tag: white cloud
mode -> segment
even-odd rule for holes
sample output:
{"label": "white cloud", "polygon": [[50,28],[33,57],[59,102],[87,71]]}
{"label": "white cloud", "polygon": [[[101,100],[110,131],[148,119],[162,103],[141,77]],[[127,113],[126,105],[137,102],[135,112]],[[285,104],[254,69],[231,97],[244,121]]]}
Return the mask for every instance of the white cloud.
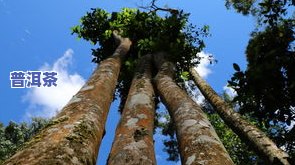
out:
{"label": "white cloud", "polygon": [[227,85],[223,87],[224,92],[230,96],[232,98],[234,98],[237,94],[237,92],[232,88]]}
{"label": "white cloud", "polygon": [[38,70],[45,71],[55,71],[58,73],[57,78],[58,78],[57,83],[57,87],[51,86],[53,87],[48,87],[32,88],[28,89],[27,93],[23,96],[23,100],[29,103],[29,106],[26,112],[25,118],[29,118],[34,116],[47,117],[47,118],[52,117],[68,102],[73,95],[75,95],[85,82],[85,80],[77,73],[72,74],[68,72],[68,67],[72,64],[73,56],[73,49],[68,49],[63,55],[63,56],[56,60],[53,65],[46,63]]}
{"label": "white cloud", "polygon": [[206,78],[208,75],[212,73],[211,69],[209,69],[210,62],[209,59],[211,55],[212,57],[212,54],[206,53],[202,51],[203,52],[201,52],[197,54],[200,58],[201,56],[200,64],[196,67],[195,68],[196,70],[202,78]]}
{"label": "white cloud", "polygon": [[205,99],[205,98],[199,90],[197,88],[196,97],[192,98],[194,101],[200,105],[203,103],[204,103]]}
{"label": "white cloud", "polygon": [[[200,64],[196,67],[193,69],[197,69],[196,70],[202,78],[208,78],[206,77],[212,73],[212,70],[208,67],[210,66],[210,62],[209,59],[212,59],[212,54],[208,53],[206,53],[202,51],[203,52],[198,53],[198,56],[201,57]],[[196,97],[193,98],[194,100],[195,101],[199,104],[203,103],[205,99],[204,97],[198,89],[195,91],[194,92]],[[223,87],[224,92],[228,94],[231,98],[234,98],[237,94],[236,92],[233,88],[229,87],[227,85]]]}
{"label": "white cloud", "polygon": [[201,104],[203,103],[205,99],[204,97],[198,88],[193,89],[195,90],[190,90],[192,89],[188,86],[191,86],[188,84],[193,83],[191,80],[189,81],[187,81],[185,82],[186,90],[193,96],[191,97],[193,101],[200,105]]}
{"label": "white cloud", "polygon": [[166,117],[161,116],[158,120],[160,123],[167,123],[168,121]]}
{"label": "white cloud", "polygon": [[[212,57],[212,54],[208,53],[206,53],[202,51],[196,55],[198,56],[202,59],[200,59],[200,65],[199,63],[197,67],[194,67],[194,68],[202,78],[208,78],[206,77],[212,73],[212,70],[208,67],[211,65],[209,59],[213,58]],[[197,87],[194,91],[191,91],[193,96],[192,98],[196,103],[201,104],[203,103],[205,99],[203,95],[201,93]],[[193,83],[188,81],[184,83],[186,84],[187,89],[189,89],[189,83]]]}

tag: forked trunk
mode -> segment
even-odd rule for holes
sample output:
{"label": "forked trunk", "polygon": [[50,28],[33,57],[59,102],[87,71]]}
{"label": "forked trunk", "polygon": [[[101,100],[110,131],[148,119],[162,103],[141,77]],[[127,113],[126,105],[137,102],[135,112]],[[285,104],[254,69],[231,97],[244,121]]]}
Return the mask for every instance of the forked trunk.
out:
{"label": "forked trunk", "polygon": [[204,96],[211,104],[221,117],[228,126],[241,138],[251,145],[258,155],[262,156],[265,160],[271,164],[278,165],[291,165],[288,161],[289,155],[283,151],[276,146],[274,142],[270,139],[259,129],[242,118],[241,115],[236,112],[222,100],[208,84],[200,77],[195,69],[191,68],[190,72],[193,76],[196,84]]}
{"label": "forked trunk", "polygon": [[101,141],[103,136],[106,119],[110,105],[112,101],[115,88],[121,65],[121,60],[129,50],[131,43],[129,39],[123,38],[114,33],[115,38],[120,41],[120,44],[114,53],[113,56],[101,62],[98,68],[94,72],[92,76],[88,81],[53,120],[51,123],[36,136],[25,145],[23,149],[19,151],[9,159],[4,162],[5,165],[34,165],[32,164],[45,165],[61,164],[68,165],[91,165],[96,164],[96,159]]}
{"label": "forked trunk", "polygon": [[115,137],[110,154],[108,160],[107,164],[112,165],[152,165],[156,164],[155,160],[153,140],[153,133],[155,108],[153,87],[151,81],[151,55],[147,55],[141,58],[134,76],[129,92],[122,114],[121,119],[117,127]]}
{"label": "forked trunk", "polygon": [[214,129],[204,113],[198,105],[175,83],[173,79],[174,71],[174,65],[171,63],[166,61],[162,58],[164,54],[156,54],[155,59],[155,63],[159,71],[155,78],[155,83],[158,91],[164,103],[167,107],[170,114],[175,125],[177,137],[182,164],[189,165],[197,165],[201,164],[206,165],[230,165],[234,164],[231,159],[217,135]]}

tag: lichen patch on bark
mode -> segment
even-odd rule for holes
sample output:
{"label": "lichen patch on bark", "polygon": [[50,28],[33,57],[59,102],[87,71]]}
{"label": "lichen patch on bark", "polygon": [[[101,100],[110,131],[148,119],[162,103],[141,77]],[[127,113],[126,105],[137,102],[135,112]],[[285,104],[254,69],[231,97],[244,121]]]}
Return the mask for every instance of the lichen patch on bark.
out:
{"label": "lichen patch on bark", "polygon": [[[260,130],[256,127],[247,121],[239,114],[232,109],[210,86],[206,81],[201,78],[195,69],[191,68],[190,71],[194,78],[196,84],[206,99],[208,100],[224,121],[239,137],[246,140],[255,151],[264,158],[266,162],[270,164],[274,164],[291,165],[288,161],[289,157],[288,154],[276,146],[276,144],[270,139]],[[276,158],[278,162],[273,162]]]}
{"label": "lichen patch on bark", "polygon": [[214,143],[218,145],[220,142],[216,139],[210,136],[205,135],[201,135],[199,136],[192,142],[196,143],[200,143],[208,145],[210,145],[214,144]]}
{"label": "lichen patch on bark", "polygon": [[214,129],[206,116],[199,105],[194,102],[175,82],[173,79],[173,64],[167,61],[162,65],[157,64],[158,61],[155,60],[156,66],[162,66],[158,67],[159,71],[155,78],[155,84],[161,97],[161,100],[163,100],[173,120],[176,127],[176,131],[177,139],[179,143],[179,149],[182,163],[190,165],[197,165],[201,162],[207,162],[204,164],[211,165],[224,164],[228,165],[232,165],[233,163],[221,142],[216,136]]}
{"label": "lichen patch on bark", "polygon": [[131,118],[127,121],[126,126],[133,128],[136,127],[136,123],[140,120],[137,118]]}
{"label": "lichen patch on bark", "polygon": [[143,140],[141,140],[137,142],[133,142],[129,144],[122,149],[126,150],[138,150],[146,148],[147,146]]}
{"label": "lichen patch on bark", "polygon": [[73,98],[67,103],[70,104],[76,103],[82,101],[82,99],[76,96],[71,97]]}
{"label": "lichen patch on bark", "polygon": [[193,154],[192,156],[188,157],[187,161],[186,161],[185,165],[191,165],[195,160],[196,156]]}
{"label": "lichen patch on bark", "polygon": [[133,106],[138,105],[148,105],[150,104],[149,100],[149,96],[147,94],[143,93],[139,93],[134,95],[133,95],[128,103],[127,108],[133,108]]}
{"label": "lichen patch on bark", "polygon": [[151,81],[151,69],[150,56],[143,56],[140,60],[134,75],[125,105],[122,112],[121,119],[117,127],[116,132],[115,139],[112,145],[112,147],[107,163],[109,165],[152,165],[156,164],[154,151],[153,144],[153,134],[155,106],[154,99],[154,94],[153,87]]}
{"label": "lichen patch on bark", "polygon": [[139,114],[136,116],[140,119],[147,119],[147,115],[143,114]]}
{"label": "lichen patch on bark", "polygon": [[194,125],[197,123],[198,123],[198,121],[193,119],[187,119],[189,120],[185,120],[182,124],[182,128],[184,129],[188,129],[186,128]]}
{"label": "lichen patch on bark", "polygon": [[92,85],[86,86],[88,85],[84,86],[79,90],[81,91],[85,91],[94,89],[94,85]]}

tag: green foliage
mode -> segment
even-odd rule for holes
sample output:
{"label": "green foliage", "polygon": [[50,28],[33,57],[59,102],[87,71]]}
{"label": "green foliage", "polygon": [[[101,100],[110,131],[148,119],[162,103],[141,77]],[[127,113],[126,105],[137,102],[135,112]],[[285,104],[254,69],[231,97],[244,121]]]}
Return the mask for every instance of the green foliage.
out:
{"label": "green foliage", "polygon": [[[155,124],[155,128],[159,128],[161,131],[162,135],[166,136],[167,138],[163,140],[164,147],[163,151],[167,153],[168,156],[166,160],[171,161],[175,161],[175,162],[179,161],[179,157],[178,143],[176,137],[176,132],[174,123],[170,117],[167,111],[167,110],[163,111],[157,111],[156,116],[156,120],[155,118],[156,123]],[[165,120],[165,121],[160,122],[159,119],[161,118]]]}
{"label": "green foliage", "polygon": [[247,15],[251,13],[252,14],[256,14],[256,11],[254,7],[254,3],[258,0],[226,0],[226,4],[225,4],[227,8],[233,7],[233,8],[237,10],[237,12],[241,13],[245,15]]}
{"label": "green foliage", "polygon": [[248,64],[246,71],[236,71],[228,84],[237,91],[237,95],[235,99],[240,105],[240,112],[245,115],[251,116],[251,118],[258,119],[260,125],[264,125],[267,129],[267,133],[275,142],[279,146],[284,146],[285,150],[292,156],[293,154],[294,157],[295,149],[294,145],[295,137],[290,135],[290,126],[292,122],[295,122],[295,69],[294,36],[294,22],[287,20],[285,20],[282,24],[266,28],[265,31],[254,33],[249,43],[246,51]]}
{"label": "green foliage", "polygon": [[239,72],[240,70],[240,66],[239,68],[238,64],[234,63],[233,66],[234,69]]}
{"label": "green foliage", "polygon": [[47,125],[48,121],[47,119],[39,118],[32,118],[32,123],[28,124],[24,122],[19,124],[16,123],[11,121],[6,127],[1,123],[0,124],[0,164],[6,159],[13,155],[20,146],[21,146],[32,137],[35,135],[43,128]]}
{"label": "green foliage", "polygon": [[264,32],[254,34],[248,45],[246,54],[247,54],[248,66],[246,71],[237,71],[228,83],[237,91],[238,96],[235,98],[241,105],[240,113],[252,112],[261,120],[265,119],[268,124],[271,120],[275,123],[279,122],[286,122],[289,126],[291,122],[295,120],[295,113],[292,109],[295,105],[295,64],[294,51],[291,47],[294,37],[292,28],[295,26],[287,22],[286,23],[276,28],[269,28]]}
{"label": "green foliage", "polygon": [[181,78],[185,81],[187,81],[189,79],[189,75],[190,73],[186,71],[185,71],[181,73]]}
{"label": "green foliage", "polygon": [[209,27],[205,26],[201,29],[196,29],[196,27],[190,24],[187,24],[189,14],[187,14],[182,11],[172,14],[168,14],[164,17],[160,17],[156,12],[144,12],[134,9],[125,8],[120,12],[114,12],[110,14],[103,10],[98,8],[99,9],[94,9],[81,18],[81,24],[72,28],[72,32],[85,39],[85,40],[93,42],[94,44],[99,43],[99,49],[93,50],[94,62],[98,63],[105,58],[109,56],[112,51],[108,50],[114,46],[111,35],[112,31],[116,30],[120,32],[122,36],[130,38],[133,43],[130,55],[134,60],[145,54],[160,51],[168,52],[171,56],[167,58],[173,62],[180,63],[177,65],[187,68],[192,65],[198,63],[198,61],[191,61],[204,46],[203,41],[199,39],[199,36],[207,35]]}
{"label": "green foliage", "polygon": [[228,152],[235,164],[240,165],[252,165],[259,161],[258,157],[253,151],[249,150],[248,145],[241,141],[241,140],[223,121],[218,115],[217,113],[212,113],[214,114],[209,114],[208,117],[211,123],[214,127],[218,135]]}
{"label": "green foliage", "polygon": [[228,8],[232,7],[237,10],[237,12],[241,13],[245,15],[251,14],[257,17],[258,19],[258,24],[263,25],[263,24],[267,24],[271,26],[275,26],[282,21],[289,18],[288,17],[293,14],[287,12],[292,12],[291,8],[290,10],[287,8],[291,6],[294,7],[295,4],[293,0],[226,0],[226,7]]}
{"label": "green foliage", "polygon": [[294,41],[294,18],[293,9],[295,4],[293,0],[264,0],[244,1],[227,0],[227,7],[233,6],[239,12],[246,14],[251,14],[257,17],[258,21],[258,26],[262,29],[254,31],[246,49],[248,65],[245,71],[238,70],[238,64],[233,64],[236,71],[228,83],[233,88],[237,91],[237,96],[235,99],[239,104],[241,113],[253,119],[257,119],[260,126],[265,126],[265,131],[275,142],[278,146],[282,146],[290,155],[294,159],[295,148],[294,145],[295,137],[290,135],[294,127],[290,127],[291,123],[295,121],[295,64]]}
{"label": "green foliage", "polygon": [[191,60],[197,58],[197,54],[205,45],[201,38],[208,34],[209,27],[198,28],[192,24],[188,24],[188,20],[189,14],[185,13],[182,11],[167,10],[166,16],[159,16],[156,11],[145,12],[137,9],[124,8],[119,12],[108,13],[102,9],[96,8],[98,9],[93,9],[81,18],[81,23],[78,25],[72,28],[72,32],[82,38],[95,44],[99,44],[97,49],[92,49],[93,58],[93,62],[99,63],[113,53],[117,45],[111,35],[114,30],[118,31],[122,37],[128,37],[132,42],[132,46],[129,52],[127,61],[125,62],[121,71],[117,88],[116,95],[121,98],[121,104],[125,102],[134,71],[134,65],[136,67],[137,59],[146,54],[164,51],[170,56],[167,59],[176,64],[177,81],[182,81],[187,78],[182,73],[188,72],[190,67],[199,63],[199,60]]}

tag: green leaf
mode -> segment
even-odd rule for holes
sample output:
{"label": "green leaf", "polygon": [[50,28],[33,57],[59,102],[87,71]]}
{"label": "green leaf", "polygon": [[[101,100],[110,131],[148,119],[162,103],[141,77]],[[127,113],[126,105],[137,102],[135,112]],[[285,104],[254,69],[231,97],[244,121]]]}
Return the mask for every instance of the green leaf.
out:
{"label": "green leaf", "polygon": [[126,61],[125,64],[126,66],[130,67],[131,66],[131,62],[130,61]]}
{"label": "green leaf", "polygon": [[240,71],[240,68],[238,64],[234,63],[233,62],[233,67],[236,71]]}
{"label": "green leaf", "polygon": [[181,73],[181,78],[186,81],[187,81],[189,76],[189,72],[185,71]]}

